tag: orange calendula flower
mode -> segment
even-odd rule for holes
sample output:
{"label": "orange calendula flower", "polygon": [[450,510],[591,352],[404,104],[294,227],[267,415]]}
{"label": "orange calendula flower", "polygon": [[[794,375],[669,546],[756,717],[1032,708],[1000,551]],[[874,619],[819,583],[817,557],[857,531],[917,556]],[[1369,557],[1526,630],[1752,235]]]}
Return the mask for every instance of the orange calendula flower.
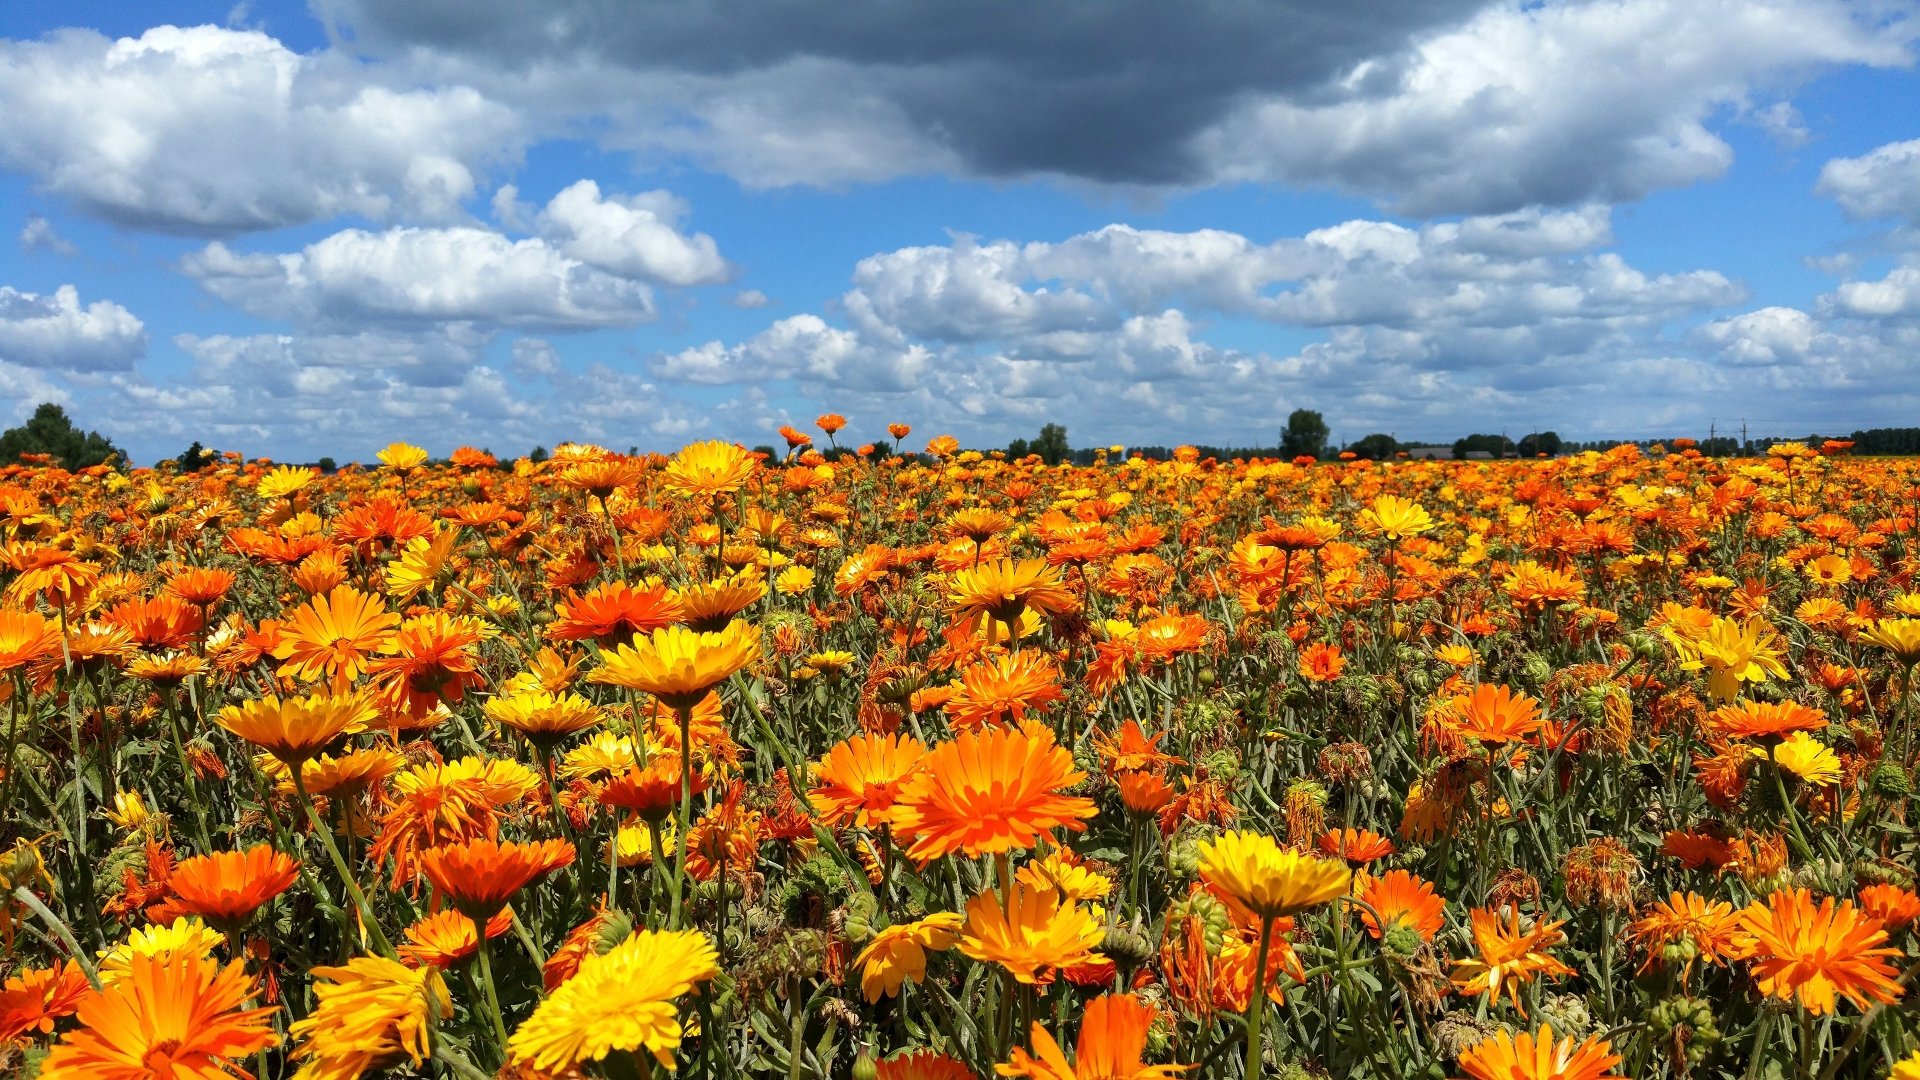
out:
{"label": "orange calendula flower", "polygon": [[903,1053],[887,1060],[876,1062],[875,1080],[979,1080],[976,1074],[963,1062],[948,1055],[931,1050],[917,1050]]}
{"label": "orange calendula flower", "polygon": [[1518,693],[1503,685],[1480,684],[1469,694],[1454,698],[1452,703],[1459,717],[1459,729],[1468,737],[1493,745],[1523,740],[1541,728],[1545,722],[1539,713],[1538,701],[1523,693]]}
{"label": "orange calendula flower", "polygon": [[1403,925],[1416,932],[1422,941],[1431,942],[1444,924],[1445,900],[1437,894],[1431,883],[1405,870],[1392,870],[1381,876],[1361,875],[1355,891],[1357,898],[1372,910],[1361,909],[1361,918],[1371,936],[1378,940],[1394,927]]}
{"label": "orange calendula flower", "polygon": [[1763,994],[1796,1002],[1813,1015],[1822,1015],[1834,1011],[1838,996],[1844,996],[1861,1008],[1897,1000],[1902,992],[1888,958],[1901,956],[1899,950],[1885,946],[1888,936],[1880,921],[1858,910],[1852,902],[1826,897],[1817,907],[1806,889],[1774,891],[1764,902],[1757,901],[1740,912],[1734,946],[1737,955],[1748,961]]}
{"label": "orange calendula flower", "polygon": [[57,623],[36,612],[0,608],[0,672],[10,671],[60,652],[61,636]]}
{"label": "orange calendula flower", "polygon": [[577,852],[565,840],[553,839],[531,842],[499,842],[486,837],[429,849],[420,856],[420,868],[431,883],[460,911],[479,924],[496,916],[521,889],[554,870],[573,864]]}
{"label": "orange calendula flower", "polygon": [[1048,984],[1059,968],[1095,961],[1094,951],[1104,939],[1105,931],[1096,912],[1065,899],[1053,888],[1033,888],[1016,879],[1009,898],[989,890],[969,900],[957,944],[962,953],[980,962],[999,964],[1020,983]]}
{"label": "orange calendula flower", "polygon": [[898,836],[910,843],[906,854],[922,864],[959,850],[972,857],[1031,848],[1042,834],[1059,827],[1082,831],[1084,820],[1096,816],[1097,806],[1089,799],[1060,793],[1086,777],[1073,767],[1071,752],[1057,744],[1051,731],[1033,723],[1018,729],[990,728],[960,734],[956,739],[936,746],[902,788],[890,817]]}
{"label": "orange calendula flower", "polygon": [[735,444],[715,440],[690,444],[675,454],[661,475],[662,480],[670,489],[689,496],[715,496],[738,490],[750,479],[758,463],[752,454]]}
{"label": "orange calendula flower", "polygon": [[1470,1080],[1624,1080],[1610,1070],[1623,1060],[1612,1052],[1610,1041],[1591,1036],[1577,1044],[1571,1036],[1555,1042],[1551,1025],[1543,1024],[1537,1034],[1499,1032],[1461,1053],[1458,1064]]}
{"label": "orange calendula flower", "polygon": [[1745,700],[1732,705],[1722,706],[1709,714],[1709,723],[1719,732],[1729,738],[1747,738],[1765,742],[1776,741],[1794,732],[1820,731],[1828,725],[1825,711],[1792,702],[1769,703]]}
{"label": "orange calendula flower", "polygon": [[1392,854],[1395,849],[1391,840],[1368,829],[1348,829],[1326,832],[1317,837],[1316,846],[1322,854],[1344,860],[1351,864],[1371,863]]}
{"label": "orange calendula flower", "polygon": [[1343,863],[1307,855],[1279,844],[1273,837],[1256,832],[1230,831],[1201,845],[1199,875],[1212,892],[1248,921],[1257,924],[1324,904],[1348,892],[1353,874]]}
{"label": "orange calendula flower", "polygon": [[1628,933],[1648,954],[1639,971],[1644,974],[1666,958],[1665,949],[1680,944],[1681,980],[1686,980],[1696,959],[1722,965],[1734,951],[1735,914],[1730,903],[1711,900],[1693,893],[1673,892],[1668,900],[1654,903],[1646,915],[1629,926]]}
{"label": "orange calendula flower", "polygon": [[1064,697],[1060,670],[1049,657],[1036,649],[992,656],[972,665],[961,673],[960,686],[946,705],[949,718],[956,729],[965,730],[988,724],[1017,724],[1025,720],[1029,712],[1041,710]]}
{"label": "orange calendula flower", "polygon": [[996,1066],[999,1076],[1027,1077],[1031,1080],[1168,1080],[1196,1067],[1190,1064],[1146,1064],[1142,1060],[1155,1010],[1133,995],[1104,995],[1086,1004],[1071,1064],[1059,1044],[1038,1021],[1031,1026],[1031,1050],[1013,1047],[1010,1062]]}
{"label": "orange calendula flower", "polygon": [[1093,747],[1103,760],[1109,770],[1116,773],[1155,769],[1167,766],[1184,764],[1184,759],[1159,750],[1159,743],[1165,736],[1164,731],[1148,737],[1136,719],[1127,719],[1116,733],[1108,734],[1104,733],[1093,735]]}
{"label": "orange calendula flower", "polygon": [[855,959],[856,966],[860,967],[862,992],[868,1002],[875,1003],[884,997],[897,995],[905,981],[920,982],[926,975],[926,952],[950,949],[959,940],[962,918],[958,913],[942,912],[908,923],[888,927],[880,931]]}
{"label": "orange calendula flower", "polygon": [[187,954],[159,957],[136,953],[126,976],[84,997],[75,1008],[81,1027],[67,1033],[42,1062],[42,1075],[49,1078],[97,1078],[103,1080],[182,1077],[208,1080],[242,1072],[232,1061],[280,1044],[270,1019],[277,1008],[243,1008],[256,989],[240,962],[222,968],[210,958]]}
{"label": "orange calendula flower", "polygon": [[[449,909],[417,920],[404,931],[404,941],[396,950],[401,959],[413,965],[446,969],[476,954],[479,943],[473,920],[457,910]],[[489,940],[502,936],[512,929],[512,909],[504,909],[487,921],[485,933]]]}
{"label": "orange calendula flower", "polygon": [[1901,928],[1920,919],[1920,898],[1913,890],[1889,884],[1874,884],[1861,889],[1858,897],[1861,908],[1869,915],[1881,921],[1889,930]]}
{"label": "orange calendula flower", "polygon": [[618,581],[599,584],[583,595],[556,604],[555,617],[545,630],[552,640],[592,640],[604,648],[631,643],[636,636],[673,625],[681,619],[683,612],[679,601],[664,583],[655,583],[642,589]]}
{"label": "orange calendula flower", "polygon": [[21,971],[9,977],[0,988],[0,1047],[6,1046],[22,1036],[32,1034],[52,1034],[56,1021],[72,1014],[91,991],[84,974],[70,959],[61,966]]}
{"label": "orange calendula flower", "polygon": [[836,744],[811,772],[817,784],[807,797],[825,822],[838,828],[849,824],[871,829],[890,823],[892,810],[904,782],[920,768],[928,752],[924,744],[910,736],[864,733]]}
{"label": "orange calendula flower", "polygon": [[292,615],[282,627],[282,638],[272,655],[286,662],[283,669],[289,675],[308,681],[328,679],[338,682],[350,682],[367,669],[369,658],[388,649],[402,616],[387,611],[378,597],[361,592],[350,585],[339,585],[325,595],[315,596]]}
{"label": "orange calendula flower", "polygon": [[1474,908],[1470,914],[1472,931],[1479,955],[1456,961],[1450,980],[1461,993],[1471,995],[1484,994],[1497,999],[1504,989],[1517,1012],[1526,1016],[1519,989],[1540,976],[1558,977],[1574,974],[1573,970],[1545,951],[1566,939],[1559,929],[1563,922],[1541,921],[1523,931],[1520,913],[1510,910],[1505,914],[1485,908]]}
{"label": "orange calendula flower", "polygon": [[298,878],[299,862],[263,843],[244,851],[217,852],[185,859],[174,868],[169,880],[175,896],[167,909],[199,916],[229,934],[236,932],[252,918],[256,911],[291,886]]}

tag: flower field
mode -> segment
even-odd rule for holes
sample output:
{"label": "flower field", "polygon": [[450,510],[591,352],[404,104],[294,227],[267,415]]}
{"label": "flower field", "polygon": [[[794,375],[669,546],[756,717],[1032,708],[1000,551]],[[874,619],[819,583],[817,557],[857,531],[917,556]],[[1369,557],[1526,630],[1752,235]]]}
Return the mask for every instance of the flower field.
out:
{"label": "flower field", "polygon": [[540,463],[392,445],[374,466],[333,472],[233,459],[199,472],[0,468],[0,713],[6,724],[0,799],[0,1075],[49,1078],[751,1076],[907,1080],[1222,1077],[1305,1078],[1920,1077],[1920,934],[1912,802],[1920,628],[1920,464],[1786,443],[1764,458],[1710,459],[1679,443],[1546,460],[1345,462],[1108,458],[1080,468],[964,451],[943,436],[912,457],[841,451],[831,415],[816,438],[787,428],[784,459],[712,442],[647,457],[568,445]]}

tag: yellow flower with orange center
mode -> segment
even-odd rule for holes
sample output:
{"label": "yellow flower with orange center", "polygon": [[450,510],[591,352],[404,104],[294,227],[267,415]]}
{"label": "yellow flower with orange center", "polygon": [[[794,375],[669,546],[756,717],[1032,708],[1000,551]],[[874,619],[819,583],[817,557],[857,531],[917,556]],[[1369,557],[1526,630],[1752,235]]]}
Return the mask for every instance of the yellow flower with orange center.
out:
{"label": "yellow flower with orange center", "polygon": [[1345,863],[1315,857],[1281,845],[1271,836],[1236,829],[1200,846],[1199,876],[1215,894],[1251,922],[1262,923],[1322,905],[1348,892],[1352,875]]}

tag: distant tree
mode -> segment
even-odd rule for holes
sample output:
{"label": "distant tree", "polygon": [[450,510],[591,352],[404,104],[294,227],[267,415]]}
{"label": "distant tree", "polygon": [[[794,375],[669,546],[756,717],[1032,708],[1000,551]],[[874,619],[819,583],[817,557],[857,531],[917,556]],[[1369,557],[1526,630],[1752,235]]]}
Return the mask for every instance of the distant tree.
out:
{"label": "distant tree", "polygon": [[1509,456],[1515,452],[1515,447],[1511,440],[1502,435],[1476,433],[1455,441],[1452,446],[1455,459],[1465,459],[1471,452],[1480,451],[1496,458]]}
{"label": "distant tree", "polygon": [[1562,439],[1553,431],[1528,434],[1521,439],[1517,450],[1522,457],[1532,457],[1542,453],[1553,457],[1561,452]]}
{"label": "distant tree", "polygon": [[322,473],[331,474],[337,471],[337,463],[333,457],[329,456],[321,456],[316,464]]}
{"label": "distant tree", "polygon": [[766,460],[771,463],[779,463],[782,459],[781,455],[771,446],[763,444],[752,448],[752,453],[762,454],[766,455]]}
{"label": "distant tree", "polygon": [[1398,449],[1398,444],[1391,435],[1383,433],[1372,433],[1348,446],[1347,450],[1362,458],[1370,460],[1382,460],[1392,458]]}
{"label": "distant tree", "polygon": [[1031,452],[1039,454],[1048,466],[1058,465],[1070,455],[1071,448],[1067,440],[1067,428],[1055,423],[1047,423],[1032,444]]}
{"label": "distant tree", "polygon": [[1029,441],[1023,438],[1016,438],[1009,443],[1006,453],[1009,460],[1018,460],[1027,456],[1033,452]]}
{"label": "distant tree", "polygon": [[217,463],[219,455],[214,451],[205,449],[199,441],[195,439],[184,452],[175,459],[177,471],[183,473],[197,472]]}
{"label": "distant tree", "polygon": [[872,442],[872,456],[877,459],[883,459],[892,455],[893,447],[889,440],[879,439]]}
{"label": "distant tree", "polygon": [[544,462],[550,457],[549,451],[543,446],[537,446],[532,449],[528,456],[529,461],[536,464]]}
{"label": "distant tree", "polygon": [[42,403],[26,423],[0,433],[0,463],[15,463],[22,453],[49,454],[57,464],[71,471],[102,464],[116,455],[124,465],[125,455],[97,431],[83,432],[74,426],[61,406],[54,403]]}
{"label": "distant tree", "polygon": [[1319,457],[1324,454],[1329,434],[1329,428],[1319,412],[1302,408],[1294,410],[1289,416],[1286,427],[1281,436],[1281,450],[1284,457],[1308,456]]}

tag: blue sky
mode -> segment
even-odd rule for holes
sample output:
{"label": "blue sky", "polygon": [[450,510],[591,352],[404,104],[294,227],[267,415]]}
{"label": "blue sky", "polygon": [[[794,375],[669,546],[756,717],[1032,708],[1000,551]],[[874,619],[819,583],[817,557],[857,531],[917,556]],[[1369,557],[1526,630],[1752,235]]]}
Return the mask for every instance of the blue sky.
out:
{"label": "blue sky", "polygon": [[1573,0],[1561,3],[1380,0],[1335,17],[1311,2],[1070,5],[674,0],[645,9],[585,0],[531,6],[500,0],[314,0],[310,3],[11,3],[0,20],[0,421],[54,399],[147,462],[199,442],[284,459],[364,459],[391,439],[517,453],[571,439],[663,450],[702,436],[767,443],[779,425],[838,410],[868,439],[894,421],[992,446],[1059,420],[1076,444],[1268,442],[1293,407],[1318,408],[1343,439],[1383,430],[1407,440],[1552,428],[1573,439],[1703,434],[1710,422],[1779,435],[1913,423],[1920,393],[1920,99],[1911,4],[1815,0]]}

